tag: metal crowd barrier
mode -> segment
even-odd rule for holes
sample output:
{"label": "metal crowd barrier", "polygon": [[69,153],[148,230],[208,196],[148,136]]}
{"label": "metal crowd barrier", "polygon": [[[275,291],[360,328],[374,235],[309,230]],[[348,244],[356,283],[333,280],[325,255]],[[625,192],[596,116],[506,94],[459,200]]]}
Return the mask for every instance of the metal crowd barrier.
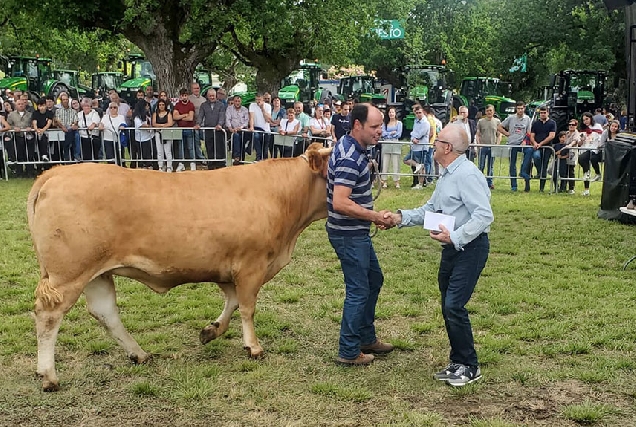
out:
{"label": "metal crowd barrier", "polygon": [[[562,182],[589,181],[589,182],[602,181],[602,154],[599,162],[593,164],[599,167],[598,171],[592,170],[591,176],[586,176],[584,171],[578,159],[582,153],[591,152],[591,148],[578,147],[568,148],[576,154],[571,161],[573,167],[559,170],[559,162],[553,147],[549,146],[536,150],[531,146],[527,145],[516,146],[506,145],[490,145],[470,144],[469,159],[476,162],[490,183],[494,179],[503,179],[520,180],[521,187],[525,176],[530,176],[531,181],[545,179],[550,192],[559,192],[564,190]],[[596,171],[599,177],[595,179]],[[515,161],[511,162],[514,156]]]}
{"label": "metal crowd barrier", "polygon": [[[55,165],[85,162],[105,162],[133,168],[144,168],[176,172],[188,169],[196,170],[199,165],[211,169],[262,160],[272,157],[293,157],[302,154],[311,142],[321,142],[327,147],[333,142],[328,138],[293,136],[284,136],[270,132],[243,130],[235,134],[224,129],[220,130],[212,127],[190,128],[171,127],[167,128],[128,128],[116,132],[116,141],[104,140],[105,130],[93,139],[79,137],[79,131],[88,131],[85,126],[66,133],[58,129],[52,129],[39,136],[33,131],[6,131],[0,140],[4,145],[0,158],[3,162],[3,177],[6,181],[11,177],[31,177]],[[196,157],[202,144],[205,148],[206,156]],[[142,141],[137,140],[135,131],[141,132]],[[236,150],[239,161],[235,161],[232,150]],[[122,135],[126,143],[122,143]]]}

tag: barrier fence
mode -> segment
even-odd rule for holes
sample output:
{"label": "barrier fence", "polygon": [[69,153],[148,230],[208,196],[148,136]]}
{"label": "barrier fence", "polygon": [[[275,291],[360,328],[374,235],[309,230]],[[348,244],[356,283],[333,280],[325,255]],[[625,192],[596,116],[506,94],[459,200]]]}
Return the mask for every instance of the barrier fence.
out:
{"label": "barrier fence", "polygon": [[[146,168],[170,172],[205,167],[212,169],[278,157],[295,157],[303,153],[311,142],[319,142],[329,147],[335,142],[330,138],[296,135],[285,135],[257,130],[233,132],[223,129],[203,127],[198,129],[173,127],[167,128],[125,128],[116,132],[106,130],[90,131],[85,127],[65,132],[56,128],[40,134],[30,130],[7,130],[2,136],[2,144],[3,178],[32,176],[57,164],[70,164],[82,162],[105,162],[133,168]],[[596,182],[602,175],[602,154],[585,147],[571,147],[566,159],[562,154],[557,155],[551,146],[535,150],[530,146],[486,145],[471,144],[466,156],[476,163],[492,187],[495,179],[509,179],[512,188],[517,188],[517,180],[539,180],[541,189],[546,186],[549,192],[574,191],[575,181]],[[391,179],[399,185],[400,179],[406,177],[423,178],[425,183],[430,183],[439,176],[439,167],[433,159],[432,147],[426,147],[426,153],[411,156],[409,141],[389,140],[369,149],[369,156],[373,159],[382,182],[386,183]],[[409,169],[404,166],[405,162],[415,164]]]}

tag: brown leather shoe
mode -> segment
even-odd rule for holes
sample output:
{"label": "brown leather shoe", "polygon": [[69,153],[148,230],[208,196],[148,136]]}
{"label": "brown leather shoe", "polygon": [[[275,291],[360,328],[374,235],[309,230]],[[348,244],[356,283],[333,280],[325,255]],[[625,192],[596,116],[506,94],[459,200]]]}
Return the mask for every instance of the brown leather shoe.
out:
{"label": "brown leather shoe", "polygon": [[374,361],[375,357],[371,354],[365,354],[361,352],[355,359],[346,359],[339,357],[336,358],[336,363],[345,366],[363,366],[370,365]]}
{"label": "brown leather shoe", "polygon": [[376,340],[375,343],[369,345],[361,346],[361,351],[363,352],[376,354],[380,355],[387,354],[393,351],[394,347],[393,345],[388,343],[384,343],[379,340]]}

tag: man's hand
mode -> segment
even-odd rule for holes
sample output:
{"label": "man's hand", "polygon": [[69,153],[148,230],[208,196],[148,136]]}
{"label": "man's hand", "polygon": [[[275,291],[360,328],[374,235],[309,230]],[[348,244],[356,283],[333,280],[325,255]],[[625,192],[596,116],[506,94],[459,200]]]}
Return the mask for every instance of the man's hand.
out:
{"label": "man's hand", "polygon": [[402,221],[402,215],[399,213],[394,213],[390,211],[386,210],[381,212],[385,213],[384,214],[384,219],[390,223],[392,228],[393,227],[399,225]]}
{"label": "man's hand", "polygon": [[429,233],[431,238],[438,241],[442,243],[448,244],[452,243],[452,242],[450,238],[450,232],[444,225],[440,224],[439,223],[440,232],[430,231]]}
{"label": "man's hand", "polygon": [[389,215],[391,215],[391,212],[387,210],[383,210],[376,213],[376,217],[373,221],[376,226],[382,230],[385,230],[394,227],[395,225]]}

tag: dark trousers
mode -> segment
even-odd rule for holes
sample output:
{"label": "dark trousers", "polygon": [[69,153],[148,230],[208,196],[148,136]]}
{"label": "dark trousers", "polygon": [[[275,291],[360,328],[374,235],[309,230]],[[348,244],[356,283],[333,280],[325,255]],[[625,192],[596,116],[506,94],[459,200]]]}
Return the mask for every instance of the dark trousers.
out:
{"label": "dark trousers", "polygon": [[[132,129],[127,129],[128,133],[129,148],[130,160],[136,159],[135,160],[140,158],[140,148],[136,140],[135,129],[131,128]],[[129,166],[132,168],[136,168],[138,163],[131,161]]]}
{"label": "dark trousers", "polygon": [[584,173],[590,172],[590,162],[596,174],[600,175],[600,166],[599,164],[602,160],[602,152],[594,153],[590,150],[582,150],[579,155],[578,160],[579,163],[582,168]]}
{"label": "dark trousers", "polygon": [[[153,164],[152,160],[155,158],[154,151],[154,138],[144,141],[135,141],[129,146],[134,148],[132,151],[136,152],[137,158],[136,156],[137,161],[135,167],[152,168]],[[131,161],[131,168],[133,164]]]}
{"label": "dark trousers", "polygon": [[489,242],[487,234],[483,233],[464,247],[462,251],[457,251],[452,244],[444,247],[442,253],[438,276],[439,289],[441,294],[441,306],[446,329],[450,344],[450,361],[468,366],[478,366],[478,362],[470,320],[465,306],[471,297],[480,275],[487,261],[489,250]]}
{"label": "dark trousers", "polygon": [[282,157],[288,157],[286,158],[292,157],[293,151],[293,147],[289,146],[275,145],[273,147],[273,152],[272,154],[273,158]]}
{"label": "dark trousers", "polygon": [[75,146],[75,141],[77,133],[77,130],[69,130],[63,134],[66,134],[63,143],[62,141],[61,154],[61,160],[65,161],[76,160],[81,160],[75,157],[76,156],[74,148]]}
{"label": "dark trousers", "polygon": [[[221,130],[205,130],[205,144],[208,160],[207,165],[210,170],[224,167],[226,160],[226,152],[225,133]],[[195,143],[197,142],[195,138]]]}
{"label": "dark trousers", "polygon": [[92,136],[88,137],[81,137],[81,143],[82,161],[97,161],[99,158],[99,153],[101,146],[101,141],[99,136]]}
{"label": "dark trousers", "polygon": [[534,162],[535,166],[538,171],[540,178],[540,191],[544,190],[547,178],[548,166],[552,153],[551,149],[542,147],[534,152],[533,157]]}
{"label": "dark trousers", "polygon": [[112,141],[104,140],[104,146],[105,158],[110,164],[114,163],[118,165],[122,165],[122,155],[120,145],[118,141]]}
{"label": "dark trousers", "polygon": [[[559,159],[558,168],[558,175],[560,180],[559,189],[560,192],[564,192],[566,189],[566,185],[569,186],[569,190],[574,190],[575,186],[575,182],[572,180],[568,180],[568,178],[575,179],[575,165],[571,165],[567,164],[567,159]],[[554,178],[555,182],[556,187],[556,174]]]}
{"label": "dark trousers", "polygon": [[45,132],[44,134],[40,135],[36,134],[38,151],[38,156],[41,161],[43,156],[47,156],[47,158],[51,159],[51,156],[49,144],[49,139]]}

